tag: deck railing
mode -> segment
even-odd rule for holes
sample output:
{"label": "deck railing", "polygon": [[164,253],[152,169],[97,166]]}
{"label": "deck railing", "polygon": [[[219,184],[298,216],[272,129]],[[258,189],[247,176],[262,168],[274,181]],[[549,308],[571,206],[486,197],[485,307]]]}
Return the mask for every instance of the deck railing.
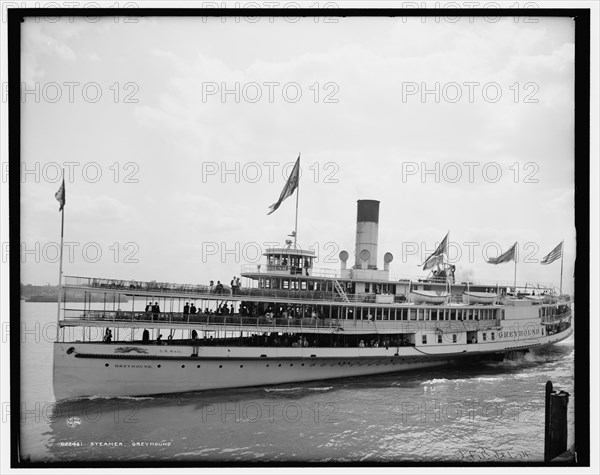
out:
{"label": "deck railing", "polygon": [[496,328],[500,325],[500,319],[474,320],[392,320],[381,316],[373,319],[303,318],[269,318],[265,316],[256,317],[236,315],[193,314],[172,313],[168,312],[158,313],[95,310],[65,309],[65,322],[71,321],[79,325],[82,320],[87,325],[99,324],[101,326],[111,324],[139,326],[145,324],[170,326],[189,325],[217,326],[232,329],[236,327],[255,327],[265,331],[269,328],[290,328],[296,331],[304,329],[318,329],[338,331],[344,329],[363,329],[371,332],[386,329],[395,329],[404,331],[435,330],[444,333],[462,331],[486,330]]}
{"label": "deck railing", "polygon": [[156,313],[114,310],[96,310],[64,309],[64,320],[82,320],[93,322],[131,323],[137,326],[143,323],[173,325],[182,325],[197,324],[231,326],[261,326],[298,327],[316,327],[329,328],[339,326],[340,319],[320,318],[270,318],[263,316],[220,315],[199,313],[195,314],[186,314],[174,312],[164,312]]}

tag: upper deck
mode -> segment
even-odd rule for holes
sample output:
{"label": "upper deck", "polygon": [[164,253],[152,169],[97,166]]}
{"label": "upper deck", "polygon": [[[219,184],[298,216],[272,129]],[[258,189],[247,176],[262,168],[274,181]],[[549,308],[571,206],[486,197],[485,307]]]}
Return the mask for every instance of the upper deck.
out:
{"label": "upper deck", "polygon": [[[71,276],[64,276],[64,289],[82,290],[87,292],[119,294],[143,298],[158,297],[169,299],[192,299],[221,301],[225,300],[238,301],[252,301],[257,302],[267,300],[275,302],[318,304],[332,304],[344,306],[408,306],[417,305],[407,301],[407,293],[397,293],[377,292],[377,289],[372,287],[373,292],[346,292],[342,285],[344,280],[331,277],[309,277],[295,276],[298,285],[288,285],[283,288],[275,288],[263,285],[258,287],[242,286],[234,290],[225,286],[221,292],[217,292],[208,285],[196,284],[181,284],[151,281],[141,281]],[[446,305],[464,305],[461,294],[468,289],[481,288],[490,289],[489,284],[479,284],[461,283],[449,285],[450,294]],[[548,294],[545,301],[529,301],[508,295],[501,295],[494,306],[525,304],[553,303],[564,299]],[[398,286],[394,290],[402,289],[410,290],[411,286],[428,286],[433,283],[425,281],[414,282],[409,279],[403,279],[393,283]],[[309,285],[309,281],[320,281],[318,285]],[[384,292],[390,288],[383,288]]]}

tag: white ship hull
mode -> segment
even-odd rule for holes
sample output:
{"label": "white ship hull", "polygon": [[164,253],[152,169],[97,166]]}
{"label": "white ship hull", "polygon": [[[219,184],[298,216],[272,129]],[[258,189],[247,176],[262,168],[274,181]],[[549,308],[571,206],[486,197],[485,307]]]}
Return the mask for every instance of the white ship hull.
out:
{"label": "white ship hull", "polygon": [[169,346],[119,343],[112,344],[75,342],[54,344],[54,391],[56,400],[97,395],[114,396],[134,396],[253,386],[263,386],[287,383],[389,373],[444,365],[471,356],[522,350],[555,343],[568,337],[572,332],[572,326],[563,332],[533,339],[519,339],[471,344],[449,344],[380,348],[326,348],[220,347],[199,347],[198,357],[191,357],[193,347],[177,345]]}

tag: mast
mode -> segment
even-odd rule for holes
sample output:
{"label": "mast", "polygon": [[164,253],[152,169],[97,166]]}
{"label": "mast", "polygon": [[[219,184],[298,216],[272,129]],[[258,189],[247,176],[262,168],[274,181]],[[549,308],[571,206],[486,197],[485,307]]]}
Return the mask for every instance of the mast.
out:
{"label": "mast", "polygon": [[57,310],[57,333],[56,342],[59,338],[60,328],[60,306],[62,294],[62,278],[63,256],[64,232],[64,209],[65,199],[64,170],[63,168],[62,173],[63,177],[61,190],[59,190],[59,194],[62,189],[62,196],[61,194],[62,201],[58,200],[61,204],[60,210],[61,212],[61,231],[60,254],[59,274],[58,285]]}
{"label": "mast", "polygon": [[447,235],[446,248],[443,257],[446,253],[446,264],[443,263],[443,267],[445,270],[449,296],[449,303],[453,302],[452,301],[452,285],[450,269],[450,265],[448,255],[449,245],[450,241],[449,234],[450,231],[448,229]]}
{"label": "mast", "polygon": [[518,243],[519,242],[515,243],[514,258],[515,265],[514,266],[514,291],[516,297],[517,291],[516,282],[517,270],[518,250]]}
{"label": "mast", "polygon": [[561,242],[561,267],[560,286],[560,294],[562,297],[562,291],[563,273],[563,269],[564,249],[564,237],[563,240]]}
{"label": "mast", "polygon": [[[297,233],[298,215],[299,193],[300,174],[300,170],[298,170],[298,180],[296,188],[296,198],[295,219],[294,240],[294,249],[296,249],[297,245]],[[298,161],[300,158],[301,153],[299,153]]]}

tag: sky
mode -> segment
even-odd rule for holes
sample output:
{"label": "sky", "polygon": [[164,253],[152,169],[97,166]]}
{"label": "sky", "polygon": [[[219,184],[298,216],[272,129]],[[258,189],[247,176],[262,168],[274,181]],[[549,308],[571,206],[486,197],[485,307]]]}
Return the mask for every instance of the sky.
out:
{"label": "sky", "polygon": [[228,282],[246,264],[261,264],[266,246],[283,243],[294,228],[296,195],[288,199],[270,216],[267,208],[276,201],[299,153],[302,170],[298,200],[298,244],[319,253],[318,267],[339,268],[338,252],[347,250],[353,263],[357,199],[380,200],[378,263],[382,269],[384,252],[395,255],[389,271],[395,276],[426,277],[419,265],[450,231],[450,259],[456,264],[458,279],[513,281],[514,264],[492,265],[485,262],[519,242],[517,281],[560,284],[560,260],[546,267],[538,262],[564,239],[563,291],[572,293],[576,235],[574,197],[574,23],[567,18],[438,19],[432,18],[376,18],[284,19],[131,17],[50,21],[30,19],[23,24],[22,54],[21,282],[40,285],[57,283],[61,217],[55,194],[60,185],[60,169],[66,171],[65,243],[64,275],[186,283]]}

